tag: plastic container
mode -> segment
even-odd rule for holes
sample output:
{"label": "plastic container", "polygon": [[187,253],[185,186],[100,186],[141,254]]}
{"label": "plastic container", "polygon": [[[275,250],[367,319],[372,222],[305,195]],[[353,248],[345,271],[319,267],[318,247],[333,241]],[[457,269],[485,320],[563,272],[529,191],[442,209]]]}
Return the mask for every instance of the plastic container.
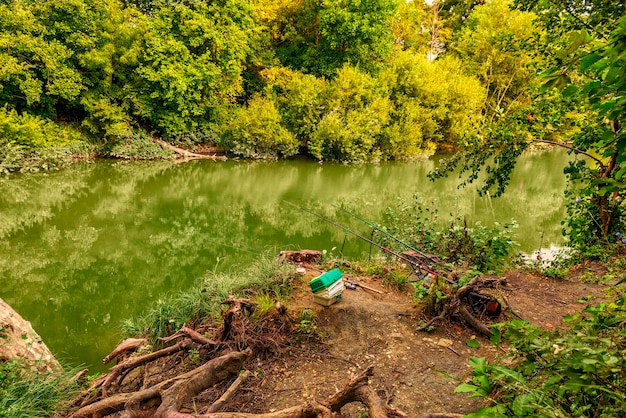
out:
{"label": "plastic container", "polygon": [[316,294],[313,294],[313,300],[314,302],[327,307],[335,303],[340,299],[342,295],[340,294],[334,297],[330,298],[323,297]]}
{"label": "plastic container", "polygon": [[308,283],[314,293],[320,290],[328,288],[343,277],[343,273],[339,269],[335,268],[313,279]]}
{"label": "plastic container", "polygon": [[336,296],[340,294],[345,290],[345,286],[342,279],[339,279],[329,287],[325,289],[322,289],[314,293],[316,295],[322,297],[331,298]]}

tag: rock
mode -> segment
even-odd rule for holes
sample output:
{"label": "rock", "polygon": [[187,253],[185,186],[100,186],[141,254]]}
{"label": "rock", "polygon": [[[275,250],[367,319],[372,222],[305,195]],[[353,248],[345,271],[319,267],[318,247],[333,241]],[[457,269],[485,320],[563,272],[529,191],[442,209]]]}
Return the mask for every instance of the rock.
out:
{"label": "rock", "polygon": [[450,347],[453,345],[453,341],[448,339],[442,338],[437,342],[438,347],[439,346],[444,347]]}
{"label": "rock", "polygon": [[62,368],[61,366],[41,339],[41,338],[34,330],[29,322],[25,320],[4,301],[0,297],[0,337],[3,341],[0,345],[0,361],[22,360],[34,369],[49,371]]}

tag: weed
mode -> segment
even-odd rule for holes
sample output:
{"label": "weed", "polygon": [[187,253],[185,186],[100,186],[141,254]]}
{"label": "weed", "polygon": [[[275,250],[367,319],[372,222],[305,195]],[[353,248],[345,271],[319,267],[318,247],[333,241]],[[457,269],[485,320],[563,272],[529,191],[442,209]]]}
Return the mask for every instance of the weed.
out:
{"label": "weed", "polygon": [[254,312],[256,316],[262,317],[270,311],[275,305],[275,300],[268,294],[261,294],[254,299],[257,304],[257,306]]}
{"label": "weed", "polygon": [[287,295],[292,288],[293,277],[291,274],[292,268],[271,256],[260,257],[253,265],[242,271],[227,273],[209,273],[190,290],[176,294],[168,299],[158,301],[155,307],[139,318],[126,320],[122,324],[123,331],[128,335],[149,335],[152,341],[157,342],[158,338],[170,335],[184,324],[193,325],[206,318],[218,317],[220,313],[220,304],[231,295],[238,297],[250,297],[263,294],[273,294],[279,296]]}
{"label": "weed", "polygon": [[[386,209],[385,220],[388,227],[387,232],[396,238],[424,252],[438,255],[446,263],[471,266],[484,273],[499,271],[510,262],[509,258],[517,244],[512,238],[514,230],[518,225],[513,221],[503,225],[497,223],[490,227],[484,226],[478,222],[470,226],[465,219],[451,216],[447,223],[439,219],[438,210],[422,206],[417,195],[412,202],[402,203],[396,207]],[[382,245],[400,252],[404,250],[395,240],[385,236],[382,240]]]}
{"label": "weed", "polygon": [[0,416],[10,418],[34,417],[33,418],[53,416],[68,408],[63,402],[79,389],[77,384],[70,378],[76,371],[68,371],[63,373],[51,372],[50,373],[33,371],[17,361],[11,361],[4,363],[0,361]]}
{"label": "weed", "polygon": [[384,278],[383,282],[387,285],[389,285],[401,290],[409,281],[409,277],[407,273],[401,270],[397,269],[392,269]]}
{"label": "weed", "polygon": [[201,361],[198,349],[191,349],[188,351],[187,360],[187,365],[189,369],[193,369],[201,365]]}
{"label": "weed", "polygon": [[318,331],[316,323],[317,318],[315,314],[312,310],[308,309],[303,309],[299,315],[299,322],[297,328],[299,333],[307,338],[313,337],[317,337],[317,331]]}

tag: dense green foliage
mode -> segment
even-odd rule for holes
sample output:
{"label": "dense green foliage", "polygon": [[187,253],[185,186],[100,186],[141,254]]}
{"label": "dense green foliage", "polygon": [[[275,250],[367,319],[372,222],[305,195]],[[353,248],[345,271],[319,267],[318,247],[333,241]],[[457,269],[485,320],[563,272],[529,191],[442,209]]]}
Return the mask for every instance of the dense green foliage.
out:
{"label": "dense green foliage", "polygon": [[490,364],[483,358],[474,358],[469,362],[473,368],[471,381],[459,386],[456,391],[491,399],[493,404],[467,416],[474,417],[606,417],[621,416],[626,407],[625,400],[626,385],[624,341],[626,337],[626,296],[622,295],[613,303],[606,303],[587,308],[583,312],[566,318],[569,328],[562,331],[545,331],[522,321],[514,321],[505,327],[504,334],[510,345],[506,360],[497,364]]}
{"label": "dense green foliage", "polygon": [[[525,106],[509,106],[481,127],[478,134],[469,140],[463,154],[450,159],[433,177],[448,173],[459,165],[467,175],[466,182],[474,182],[482,170],[487,174],[482,192],[503,193],[518,155],[536,142],[552,142],[565,138],[571,142],[566,145],[576,157],[566,172],[575,189],[568,191],[570,202],[568,207],[569,217],[564,223],[564,230],[574,247],[583,249],[594,243],[611,244],[624,225],[623,209],[626,167],[626,140],[623,127],[626,104],[623,93],[626,89],[625,60],[623,52],[626,48],[626,21],[624,3],[599,1],[585,2],[573,0],[560,2],[520,1],[520,5],[529,10],[536,10],[538,18],[534,21],[545,28],[543,36],[533,41],[544,50],[540,60],[534,57],[532,65],[543,71],[537,84],[542,86],[530,91],[533,102]],[[507,39],[505,43],[513,52],[519,42]],[[516,77],[511,77],[512,88]],[[514,54],[518,59],[522,54]]]}
{"label": "dense green foliage", "polygon": [[[450,50],[456,36],[463,40],[461,23],[476,5],[471,1],[428,4],[393,0],[270,2],[184,0],[180,1],[7,0],[0,5],[0,102],[12,121],[12,134],[0,134],[0,162],[5,172],[62,165],[67,158],[37,164],[39,154],[66,155],[68,138],[93,154],[140,159],[169,156],[143,140],[152,136],[188,146],[217,145],[224,151],[248,158],[284,158],[303,153],[319,160],[351,162],[417,158],[431,154],[438,148],[452,148],[476,132],[492,86],[466,57],[483,58],[466,46]],[[532,28],[523,12],[517,30],[509,36],[526,36]],[[37,119],[38,132],[32,140],[23,140]],[[528,80],[521,76],[516,89]],[[515,50],[509,53],[515,66]],[[25,132],[18,139],[14,132]]]}

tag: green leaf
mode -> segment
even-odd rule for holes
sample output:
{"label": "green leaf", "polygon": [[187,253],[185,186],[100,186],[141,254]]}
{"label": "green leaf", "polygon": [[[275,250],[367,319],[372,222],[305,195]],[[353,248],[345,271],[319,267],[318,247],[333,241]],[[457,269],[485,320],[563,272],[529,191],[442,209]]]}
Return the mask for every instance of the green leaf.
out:
{"label": "green leaf", "polygon": [[474,373],[477,374],[481,374],[485,372],[486,370],[487,362],[486,358],[482,357],[479,358],[475,357],[471,357],[469,361],[469,365],[474,369]]}
{"label": "green leaf", "polygon": [[571,84],[564,89],[562,93],[563,96],[568,98],[577,95],[579,91],[579,88],[576,86],[572,84]]}
{"label": "green leaf", "polygon": [[585,71],[591,66],[597,62],[603,57],[596,53],[592,53],[580,59],[580,70]]}
{"label": "green leaf", "polygon": [[505,404],[501,404],[491,407],[481,408],[469,414],[464,416],[464,418],[500,418],[506,416],[507,408]]}
{"label": "green leaf", "polygon": [[516,397],[512,403],[511,407],[516,417],[524,416],[533,411],[533,406],[532,406],[535,402],[535,396],[530,393],[528,394],[523,394]]}
{"label": "green leaf", "polygon": [[481,389],[477,386],[471,384],[465,383],[460,385],[455,388],[454,393],[475,393]]}
{"label": "green leaf", "polygon": [[474,339],[472,339],[465,342],[468,347],[475,348],[479,348],[479,344],[478,340]]}

